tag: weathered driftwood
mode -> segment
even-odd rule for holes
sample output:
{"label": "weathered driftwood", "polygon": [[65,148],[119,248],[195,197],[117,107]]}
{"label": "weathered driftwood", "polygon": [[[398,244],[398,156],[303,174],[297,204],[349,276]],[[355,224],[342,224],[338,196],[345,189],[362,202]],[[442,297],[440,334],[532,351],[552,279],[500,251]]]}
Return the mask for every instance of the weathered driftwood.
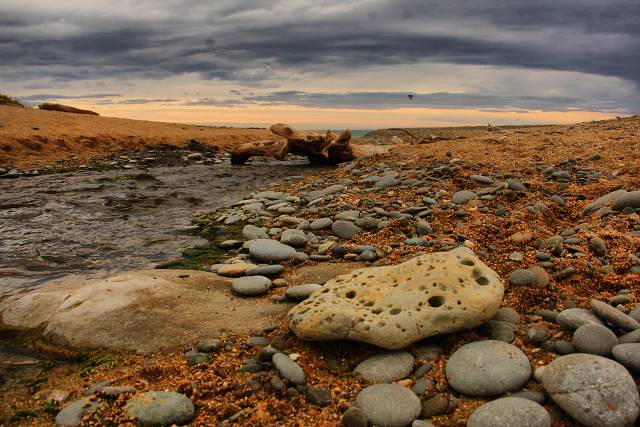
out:
{"label": "weathered driftwood", "polygon": [[231,154],[231,164],[243,164],[250,158],[256,156],[272,157],[282,161],[287,154],[306,156],[312,164],[328,164],[332,165],[353,160],[356,156],[350,143],[351,137],[350,131],[346,130],[336,137],[330,130],[324,135],[317,133],[302,133],[294,130],[286,124],[273,124],[270,129],[273,133],[286,139],[286,141],[276,140],[259,141],[242,144],[234,148]]}
{"label": "weathered driftwood", "polygon": [[39,109],[46,110],[63,112],[70,113],[81,114],[94,115],[99,116],[99,114],[95,112],[89,110],[81,109],[70,106],[59,104],[48,103],[44,103],[39,105]]}

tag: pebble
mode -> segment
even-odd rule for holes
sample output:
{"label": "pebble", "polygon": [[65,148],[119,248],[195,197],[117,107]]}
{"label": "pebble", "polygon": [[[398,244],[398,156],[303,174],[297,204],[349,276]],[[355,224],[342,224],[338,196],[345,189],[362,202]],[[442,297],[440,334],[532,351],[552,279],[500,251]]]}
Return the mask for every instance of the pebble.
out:
{"label": "pebble", "polygon": [[506,181],[509,189],[513,191],[518,191],[527,192],[528,190],[526,186],[519,180],[515,179],[509,179]]}
{"label": "pebble", "polygon": [[276,277],[282,274],[284,270],[283,266],[279,264],[274,264],[270,265],[267,264],[263,265],[252,266],[243,273],[248,276],[256,276]]}
{"label": "pebble", "polygon": [[616,211],[622,211],[626,208],[631,208],[636,209],[640,208],[640,191],[630,191],[632,192],[627,192],[616,197],[612,205],[612,209]]}
{"label": "pebble", "polygon": [[635,330],[619,337],[618,340],[620,344],[633,343],[639,343],[640,341],[640,328],[639,330]]}
{"label": "pebble", "polygon": [[574,333],[573,338],[573,343],[579,352],[598,355],[607,357],[611,355],[611,352],[614,346],[618,345],[618,339],[614,333],[609,329],[606,326],[588,323],[579,327]]}
{"label": "pebble", "polygon": [[350,407],[342,414],[341,418],[341,422],[344,427],[367,427],[368,425],[367,419],[364,413],[359,408],[355,407]]}
{"label": "pebble", "polygon": [[98,407],[98,403],[84,399],[79,399],[67,405],[56,415],[55,420],[56,425],[68,426],[70,427],[79,425],[85,415],[90,412],[95,411]]}
{"label": "pebble", "polygon": [[531,286],[536,284],[536,277],[535,273],[529,270],[519,269],[512,272],[509,276],[509,284],[516,286]]}
{"label": "pebble", "polygon": [[495,182],[492,178],[481,175],[475,175],[470,175],[469,178],[474,181],[478,182],[482,184],[488,184],[486,185],[492,184]]}
{"label": "pebble", "polygon": [[246,276],[234,280],[232,283],[232,289],[237,293],[243,296],[256,296],[264,294],[271,288],[272,284],[271,280],[263,276]]}
{"label": "pebble", "polygon": [[558,323],[566,330],[572,331],[585,324],[589,323],[593,323],[601,325],[604,325],[603,322],[590,311],[588,310],[577,308],[569,308],[571,309],[564,310],[558,314],[557,319]]}
{"label": "pebble", "polygon": [[457,192],[452,195],[451,200],[453,203],[458,204],[463,204],[478,197],[477,194],[471,191],[466,190],[462,190]]}
{"label": "pebble", "polygon": [[212,358],[210,354],[206,353],[193,352],[189,352],[186,354],[187,366],[198,366],[207,363],[211,362]]}
{"label": "pebble", "polygon": [[537,345],[547,340],[550,336],[549,332],[547,328],[541,327],[532,327],[527,330],[527,335],[531,342]]}
{"label": "pebble", "polygon": [[590,305],[592,310],[598,317],[621,329],[628,331],[632,331],[640,328],[640,323],[631,317],[612,306],[606,303],[596,300],[591,300]]}
{"label": "pebble", "polygon": [[310,229],[315,231],[316,230],[323,230],[331,228],[333,221],[331,218],[322,218],[315,220],[310,223]]}
{"label": "pebble", "polygon": [[447,413],[449,406],[449,402],[443,395],[437,395],[433,397],[422,402],[421,417],[424,418],[429,418]]}
{"label": "pebble", "polygon": [[541,288],[546,288],[549,284],[550,280],[547,271],[543,268],[537,265],[529,267],[529,271],[531,271],[535,276],[535,283],[536,287]]}
{"label": "pebble", "polygon": [[211,353],[219,350],[222,346],[222,341],[218,339],[203,339],[198,342],[196,346],[197,351],[203,353]]}
{"label": "pebble", "polygon": [[322,289],[322,286],[318,284],[305,284],[291,287],[286,290],[285,294],[287,299],[291,301],[302,301],[308,298],[312,294],[319,289]]}
{"label": "pebble", "polygon": [[634,381],[628,371],[623,366],[616,362],[600,356],[580,353],[558,357],[544,368],[541,378],[544,389],[557,405],[579,422],[587,426],[621,426],[633,425],[640,411],[640,398]]}
{"label": "pebble", "polygon": [[194,418],[195,412],[194,406],[190,399],[184,395],[179,393],[162,391],[151,391],[139,395],[131,399],[127,404],[125,408],[128,415],[137,419],[140,424],[154,426],[169,426],[174,424],[179,425],[187,424]]}
{"label": "pebble", "polygon": [[410,390],[402,386],[395,384],[376,384],[364,388],[356,397],[356,404],[363,412],[369,424],[382,427],[393,427],[410,425],[413,421],[417,419],[421,412],[421,403],[418,397]]}
{"label": "pebble", "polygon": [[544,407],[537,403],[527,399],[516,397],[506,397],[491,401],[481,406],[472,413],[467,422],[467,427],[551,427],[551,417]]}
{"label": "pebble", "polygon": [[463,394],[471,396],[489,397],[503,394],[510,391],[518,390],[528,381],[531,375],[531,366],[525,354],[518,348],[505,342],[493,340],[485,340],[464,345],[451,356],[446,365],[446,376],[449,383],[455,390]]}
{"label": "pebble", "polygon": [[292,247],[270,239],[258,239],[249,241],[249,252],[253,258],[260,262],[279,262],[291,259],[296,255],[296,250]]}
{"label": "pebble", "polygon": [[601,238],[597,237],[595,237],[589,240],[589,246],[591,250],[596,256],[601,257],[605,257],[607,254],[607,250],[606,246],[604,242]]}
{"label": "pebble", "polygon": [[342,239],[350,239],[363,230],[361,229],[351,222],[342,220],[338,220],[333,223],[331,227],[333,234]]}
{"label": "pebble", "polygon": [[269,239],[269,236],[267,232],[266,228],[257,227],[251,224],[247,224],[243,229],[242,233],[244,238],[248,240],[265,239]]}
{"label": "pebble", "polygon": [[306,402],[313,404],[323,407],[327,406],[331,401],[332,396],[331,391],[316,387],[307,387],[304,393]]}
{"label": "pebble", "polygon": [[553,276],[556,281],[560,281],[565,279],[576,273],[578,271],[573,267],[568,267],[566,268],[553,274]]}
{"label": "pebble", "polygon": [[494,315],[491,320],[496,321],[502,321],[514,324],[518,324],[520,320],[519,314],[513,309],[509,307],[500,307]]}
{"label": "pebble", "polygon": [[294,384],[304,384],[306,380],[304,372],[296,362],[291,359],[288,355],[281,353],[276,353],[272,358],[273,364],[283,378]]}
{"label": "pebble", "polygon": [[414,357],[409,353],[405,351],[395,351],[391,352],[385,352],[374,355],[361,362],[355,367],[354,372],[360,375],[370,382],[375,383],[388,383],[405,378],[411,374],[414,368]]}
{"label": "pebble", "polygon": [[283,231],[280,239],[280,243],[294,247],[303,247],[307,245],[307,237],[304,231],[296,229],[288,229]]}
{"label": "pebble", "polygon": [[261,347],[267,346],[269,345],[269,341],[266,337],[260,336],[253,336],[248,338],[245,344],[249,347],[254,347],[258,346]]}
{"label": "pebble", "polygon": [[636,372],[640,372],[640,343],[625,343],[614,346],[612,351],[613,357],[620,363],[630,370]]}
{"label": "pebble", "polygon": [[564,355],[571,354],[576,352],[576,350],[575,346],[571,343],[565,340],[557,340],[554,344],[554,350],[556,353],[560,355]]}

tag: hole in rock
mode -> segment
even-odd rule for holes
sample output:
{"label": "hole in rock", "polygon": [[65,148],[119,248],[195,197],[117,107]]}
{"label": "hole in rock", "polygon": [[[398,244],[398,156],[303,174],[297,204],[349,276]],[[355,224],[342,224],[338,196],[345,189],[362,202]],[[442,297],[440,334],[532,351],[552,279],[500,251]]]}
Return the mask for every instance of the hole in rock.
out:
{"label": "hole in rock", "polygon": [[350,299],[354,298],[356,296],[356,292],[354,291],[350,291],[346,293],[345,296]]}
{"label": "hole in rock", "polygon": [[394,309],[390,310],[390,314],[392,315],[396,315],[400,313],[401,311],[401,309],[399,308],[392,308]]}
{"label": "hole in rock", "polygon": [[475,264],[473,260],[467,259],[465,259],[461,261],[461,264],[469,266],[474,266]]}
{"label": "hole in rock", "polygon": [[428,301],[429,305],[433,307],[438,307],[442,306],[445,302],[445,298],[442,296],[434,296],[428,299]]}

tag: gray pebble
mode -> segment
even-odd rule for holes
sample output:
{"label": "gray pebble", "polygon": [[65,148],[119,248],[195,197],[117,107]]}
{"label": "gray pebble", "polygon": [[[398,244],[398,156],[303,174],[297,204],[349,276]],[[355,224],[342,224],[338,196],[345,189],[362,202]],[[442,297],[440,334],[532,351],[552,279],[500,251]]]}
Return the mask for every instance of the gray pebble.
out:
{"label": "gray pebble", "polygon": [[359,374],[367,380],[373,383],[386,383],[405,378],[413,372],[414,366],[414,357],[409,353],[405,351],[392,351],[377,354],[370,357],[359,363],[354,370],[355,373]]}
{"label": "gray pebble", "polygon": [[582,353],[594,354],[607,357],[611,355],[612,348],[618,344],[618,339],[614,333],[605,326],[594,324],[585,324],[576,329],[573,336],[573,343],[578,351]]}
{"label": "gray pebble", "polygon": [[640,372],[640,343],[627,343],[616,345],[613,349],[612,354],[617,361],[626,367],[631,371]]}
{"label": "gray pebble", "polygon": [[256,296],[264,294],[271,288],[272,284],[271,280],[263,276],[247,276],[235,279],[232,283],[232,289],[237,293],[243,296]]}
{"label": "gray pebble", "polygon": [[283,378],[294,384],[304,384],[306,380],[304,372],[296,362],[292,360],[288,355],[281,353],[276,353],[272,358],[273,364]]}
{"label": "gray pebble", "polygon": [[572,331],[585,324],[590,323],[604,325],[604,323],[590,311],[588,310],[577,308],[570,308],[558,313],[557,320],[561,327],[567,330]]}
{"label": "gray pebble", "polygon": [[623,330],[632,331],[640,328],[640,323],[628,315],[627,315],[609,304],[596,300],[591,300],[590,305],[592,310],[598,317]]}
{"label": "gray pebble", "polygon": [[356,397],[356,404],[362,411],[370,424],[382,427],[390,427],[410,425],[413,421],[417,419],[421,412],[421,403],[418,397],[410,390],[402,386],[395,384],[377,384],[364,388]]}
{"label": "gray pebble", "polygon": [[367,427],[368,423],[365,414],[359,408],[355,407],[351,407],[344,412],[341,417],[341,422],[344,427]]}
{"label": "gray pebble", "polygon": [[308,298],[312,294],[319,289],[322,289],[322,286],[317,284],[305,284],[303,285],[299,285],[288,288],[285,293],[287,299],[291,301],[302,301]]}
{"label": "gray pebble", "polygon": [[523,269],[519,269],[512,272],[509,276],[509,284],[516,286],[530,286],[535,285],[536,281],[536,276],[532,271]]}
{"label": "gray pebble", "polygon": [[219,350],[222,346],[222,341],[218,339],[203,339],[198,342],[196,347],[198,352],[205,353],[211,353]]}
{"label": "gray pebble", "polygon": [[189,398],[182,394],[173,392],[157,391],[151,391],[139,395],[131,399],[127,404],[125,408],[128,415],[137,419],[138,422],[143,425],[159,426],[182,425],[187,424],[192,420],[195,415],[195,409],[193,404]]}
{"label": "gray pebble", "polygon": [[551,418],[548,412],[541,405],[530,400],[516,397],[506,397],[500,399],[494,400],[483,405],[474,411],[469,418],[467,422],[467,427],[551,427]]}

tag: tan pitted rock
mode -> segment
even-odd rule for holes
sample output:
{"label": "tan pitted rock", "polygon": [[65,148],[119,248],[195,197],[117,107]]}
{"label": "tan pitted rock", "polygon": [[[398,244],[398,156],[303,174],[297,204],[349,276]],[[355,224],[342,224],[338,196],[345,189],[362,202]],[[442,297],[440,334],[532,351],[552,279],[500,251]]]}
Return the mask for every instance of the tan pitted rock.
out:
{"label": "tan pitted rock", "polygon": [[505,287],[496,272],[489,268],[467,248],[458,248],[449,252],[437,253],[416,257],[399,265],[359,269],[331,280],[302,303],[294,307],[288,314],[290,328],[298,337],[308,340],[351,340],[367,342],[388,349],[400,349],[427,337],[474,327],[488,320],[495,314],[501,303]]}

